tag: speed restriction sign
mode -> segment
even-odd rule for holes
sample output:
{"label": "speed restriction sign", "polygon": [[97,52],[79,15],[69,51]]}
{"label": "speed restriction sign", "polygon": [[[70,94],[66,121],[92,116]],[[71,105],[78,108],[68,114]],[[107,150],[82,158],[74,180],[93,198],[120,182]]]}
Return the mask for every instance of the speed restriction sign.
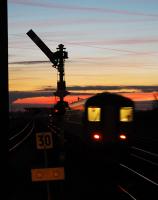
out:
{"label": "speed restriction sign", "polygon": [[49,149],[53,148],[53,146],[52,133],[50,132],[42,132],[40,133],[36,133],[36,145],[37,149]]}

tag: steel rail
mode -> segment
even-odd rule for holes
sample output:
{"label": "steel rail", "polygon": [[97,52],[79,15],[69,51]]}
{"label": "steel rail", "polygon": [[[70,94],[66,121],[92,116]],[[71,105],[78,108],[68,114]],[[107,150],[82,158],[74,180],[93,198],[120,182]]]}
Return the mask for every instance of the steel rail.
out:
{"label": "steel rail", "polygon": [[125,165],[121,163],[120,162],[120,166],[126,169],[127,169],[137,175],[149,182],[156,186],[158,186],[158,183],[157,183],[154,181],[150,179],[139,173]]}
{"label": "steel rail", "polygon": [[118,185],[119,189],[121,190],[131,198],[131,199],[136,200],[137,200],[134,196],[130,194],[127,190],[122,187],[123,186]]}
{"label": "steel rail", "polygon": [[10,152],[16,148],[24,142],[31,134],[34,128],[34,122],[33,125],[30,131],[26,136],[13,146],[14,147],[9,148],[9,152]]}
{"label": "steel rail", "polygon": [[15,138],[25,131],[25,129],[32,123],[32,119],[30,122],[28,122],[26,126],[19,132],[13,136],[9,138],[9,141],[13,140]]}

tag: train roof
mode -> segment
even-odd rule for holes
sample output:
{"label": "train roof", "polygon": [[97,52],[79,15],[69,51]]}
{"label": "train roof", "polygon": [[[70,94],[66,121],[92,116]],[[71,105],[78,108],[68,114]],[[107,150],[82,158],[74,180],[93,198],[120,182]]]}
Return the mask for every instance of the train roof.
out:
{"label": "train roof", "polygon": [[130,99],[119,94],[114,93],[102,92],[104,93],[99,93],[87,99],[87,100],[85,104],[86,105],[91,105],[96,104],[101,105],[105,105],[105,101],[106,103],[106,105],[113,105],[113,104],[117,105],[121,105],[134,106],[134,102]]}
{"label": "train roof", "polygon": [[82,99],[76,102],[72,102],[74,103],[69,104],[69,107],[74,110],[83,110],[84,109],[84,105],[87,99]]}

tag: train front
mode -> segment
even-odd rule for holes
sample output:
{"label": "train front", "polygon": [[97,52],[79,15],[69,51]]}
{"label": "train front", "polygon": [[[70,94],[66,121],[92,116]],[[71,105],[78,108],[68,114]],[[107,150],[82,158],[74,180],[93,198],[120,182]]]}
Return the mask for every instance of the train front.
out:
{"label": "train front", "polygon": [[89,98],[85,104],[85,110],[83,119],[85,138],[87,144],[93,149],[98,150],[98,149],[112,151],[127,151],[130,144],[130,139],[133,129],[133,123],[134,105],[133,101],[127,98],[120,95],[109,93],[101,93]]}

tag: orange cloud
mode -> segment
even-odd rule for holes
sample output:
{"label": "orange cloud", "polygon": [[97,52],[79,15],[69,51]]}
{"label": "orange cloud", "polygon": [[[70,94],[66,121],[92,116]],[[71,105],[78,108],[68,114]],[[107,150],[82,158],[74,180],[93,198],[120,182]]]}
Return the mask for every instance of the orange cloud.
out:
{"label": "orange cloud", "polygon": [[[42,96],[44,97],[38,97],[24,98],[18,99],[12,103],[15,104],[51,104],[49,105],[54,104],[59,100],[58,98],[49,96],[50,97],[46,97]],[[74,102],[78,100],[78,98],[83,99],[90,97],[90,95],[86,95],[72,96],[71,95],[66,97],[65,98],[64,100],[68,102],[69,103],[70,103]]]}
{"label": "orange cloud", "polygon": [[155,99],[154,94],[158,97],[158,93],[153,93],[155,94],[151,93],[122,93],[122,95],[131,99],[134,101],[151,101]]}
{"label": "orange cloud", "polygon": [[53,97],[32,97],[28,98],[24,98],[18,99],[12,103],[16,104],[51,104],[55,102],[55,98]]}
{"label": "orange cloud", "polygon": [[[15,104],[51,104],[49,105],[54,104],[59,100],[58,98],[49,96],[50,97],[46,97],[42,96],[44,97],[38,97],[24,98],[18,99],[12,103]],[[120,93],[120,94],[133,100],[134,101],[150,101],[154,100],[154,96],[153,93]],[[78,100],[78,98],[83,99],[85,99],[91,96],[92,95],[80,95],[76,96],[70,95],[65,97],[65,102],[66,100],[69,104],[70,103],[74,102]],[[155,93],[158,97],[158,92],[157,94]]]}

